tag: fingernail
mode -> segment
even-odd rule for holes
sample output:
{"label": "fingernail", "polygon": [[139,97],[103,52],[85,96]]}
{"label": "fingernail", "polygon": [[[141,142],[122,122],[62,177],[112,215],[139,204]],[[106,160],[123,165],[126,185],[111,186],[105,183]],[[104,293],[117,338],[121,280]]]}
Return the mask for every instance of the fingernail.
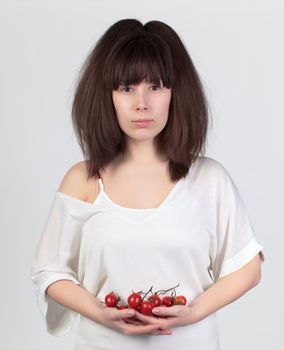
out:
{"label": "fingernail", "polygon": [[127,313],[127,315],[133,315],[133,311],[131,310],[130,309]]}
{"label": "fingernail", "polygon": [[160,309],[154,309],[153,312],[155,313],[159,313],[160,311]]}

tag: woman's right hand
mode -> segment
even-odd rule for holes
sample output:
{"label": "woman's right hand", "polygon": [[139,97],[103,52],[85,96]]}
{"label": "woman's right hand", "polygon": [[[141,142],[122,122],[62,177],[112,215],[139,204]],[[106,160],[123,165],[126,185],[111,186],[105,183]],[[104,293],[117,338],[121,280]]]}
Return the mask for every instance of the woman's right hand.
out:
{"label": "woman's right hand", "polygon": [[139,320],[133,318],[136,312],[132,309],[119,309],[108,307],[101,305],[100,310],[97,314],[96,321],[100,324],[112,329],[117,330],[121,332],[126,335],[139,335],[143,334],[152,335],[169,335],[173,332],[169,329],[163,329],[163,323],[158,318],[154,317],[146,317],[147,321],[143,322]]}

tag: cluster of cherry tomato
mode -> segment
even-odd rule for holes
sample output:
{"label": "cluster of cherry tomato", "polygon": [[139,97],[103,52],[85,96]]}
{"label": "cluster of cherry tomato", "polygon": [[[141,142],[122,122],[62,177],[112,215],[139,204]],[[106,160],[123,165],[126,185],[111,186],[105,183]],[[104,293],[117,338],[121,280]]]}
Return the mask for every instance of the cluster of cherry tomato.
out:
{"label": "cluster of cherry tomato", "polygon": [[[186,297],[182,295],[177,296],[175,288],[179,286],[179,283],[177,286],[170,288],[166,290],[159,290],[153,293],[153,286],[145,293],[142,291],[136,292],[132,291],[132,293],[128,296],[127,300],[127,304],[123,303],[119,295],[113,291],[105,296],[105,305],[108,307],[115,307],[118,309],[124,309],[129,308],[134,309],[144,315],[152,316],[152,309],[159,306],[170,307],[174,305],[186,305],[187,301]],[[165,294],[171,291],[171,295],[167,295]],[[147,297],[150,292],[151,295]],[[158,317],[163,317],[162,315]]]}

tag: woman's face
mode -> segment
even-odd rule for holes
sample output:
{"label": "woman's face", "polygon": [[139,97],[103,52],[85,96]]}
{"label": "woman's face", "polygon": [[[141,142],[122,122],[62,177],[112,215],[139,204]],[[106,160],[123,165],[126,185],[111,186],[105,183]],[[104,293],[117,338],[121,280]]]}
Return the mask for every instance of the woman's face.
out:
{"label": "woman's face", "polygon": [[[161,132],[167,123],[168,118],[169,106],[171,98],[171,90],[163,86],[161,81],[161,87],[144,81],[137,85],[119,86],[118,90],[113,90],[112,97],[119,125],[122,130],[127,136],[136,140],[143,140],[153,138]],[[142,124],[135,123],[135,120],[148,119],[150,122]]]}

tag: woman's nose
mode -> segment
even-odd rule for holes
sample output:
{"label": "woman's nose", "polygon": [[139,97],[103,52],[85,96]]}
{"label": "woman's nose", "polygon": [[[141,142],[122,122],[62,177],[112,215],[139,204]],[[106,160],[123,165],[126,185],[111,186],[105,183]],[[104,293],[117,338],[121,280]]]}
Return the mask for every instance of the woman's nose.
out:
{"label": "woman's nose", "polygon": [[137,107],[135,107],[139,110],[144,110],[148,108],[148,100],[146,92],[142,91],[138,92],[137,93],[137,102],[136,100]]}
{"label": "woman's nose", "polygon": [[137,108],[137,110],[147,110],[147,107],[145,105],[139,104]]}

